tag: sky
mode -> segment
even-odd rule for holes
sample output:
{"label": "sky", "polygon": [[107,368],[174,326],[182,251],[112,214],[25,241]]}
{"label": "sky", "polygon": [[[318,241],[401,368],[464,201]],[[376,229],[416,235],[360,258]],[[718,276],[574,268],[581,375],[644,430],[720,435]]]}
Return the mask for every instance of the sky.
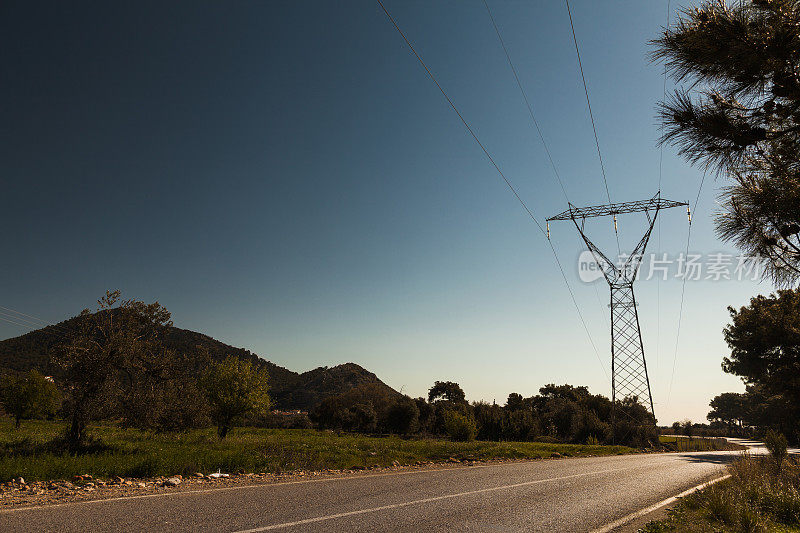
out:
{"label": "sky", "polygon": [[[530,396],[546,383],[585,385],[593,392],[610,395],[609,289],[602,279],[588,284],[579,279],[578,257],[585,248],[570,222],[551,223],[551,239],[589,331],[585,331],[545,236],[532,221],[375,2],[192,2],[3,2],[0,6],[0,117],[4,258],[0,289],[0,338],[17,337],[33,328],[7,321],[9,309],[55,323],[90,307],[108,289],[120,289],[126,297],[159,302],[171,311],[175,325],[204,333],[296,371],[355,361],[407,395],[422,396],[436,379],[458,381],[470,399],[503,402],[511,391]],[[666,23],[667,2],[573,0],[571,6],[611,199],[616,202],[651,198],[660,187],[665,198],[696,203],[689,250],[702,255],[739,253],[714,235],[715,198],[726,181],[691,167],[669,146],[659,153],[656,108],[664,87],[662,66],[648,61],[649,43]],[[482,0],[428,1],[385,0],[385,5],[540,224],[567,206]],[[721,371],[728,306],[744,306],[752,296],[774,290],[768,281],[687,280],[681,314],[682,280],[643,278],[635,286],[656,414],[661,424],[687,418],[704,422],[710,399],[721,392],[744,390],[740,380]],[[607,200],[567,14],[562,2],[488,1],[572,204],[597,205]],[[675,257],[686,249],[688,223],[684,208],[662,211],[647,250]],[[646,229],[642,213],[619,217],[622,250],[631,250]],[[587,232],[602,248],[615,253],[611,220],[588,220]]]}

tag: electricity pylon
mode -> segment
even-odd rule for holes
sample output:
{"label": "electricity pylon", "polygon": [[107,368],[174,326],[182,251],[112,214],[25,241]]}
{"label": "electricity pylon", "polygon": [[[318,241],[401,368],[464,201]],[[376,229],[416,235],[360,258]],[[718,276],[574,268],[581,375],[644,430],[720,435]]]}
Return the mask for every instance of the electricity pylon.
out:
{"label": "electricity pylon", "polygon": [[[612,383],[612,406],[616,404],[617,397],[622,398],[633,396],[646,405],[655,419],[653,403],[633,286],[659,210],[685,205],[690,218],[688,203],[663,200],[658,192],[652,199],[639,201],[609,204],[579,208],[570,203],[568,210],[547,219],[547,233],[549,239],[549,221],[572,220],[582,238],[591,252],[610,287]],[[617,230],[617,215],[644,211],[650,224],[644,235],[624,263],[619,265],[612,261],[591,242],[584,231],[585,219],[594,217],[613,216],[615,230]]]}

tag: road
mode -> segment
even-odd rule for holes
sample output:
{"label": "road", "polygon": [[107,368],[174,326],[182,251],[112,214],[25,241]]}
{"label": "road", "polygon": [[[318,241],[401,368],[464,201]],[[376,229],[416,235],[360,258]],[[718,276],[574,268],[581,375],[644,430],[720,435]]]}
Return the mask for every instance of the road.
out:
{"label": "road", "polygon": [[348,533],[386,531],[482,531],[566,531],[573,532],[593,530],[722,475],[725,466],[738,452],[696,452],[565,459],[402,471],[254,486],[244,486],[189,492],[177,492],[100,501],[0,511],[0,531],[128,531],[151,530],[208,531],[340,531]]}

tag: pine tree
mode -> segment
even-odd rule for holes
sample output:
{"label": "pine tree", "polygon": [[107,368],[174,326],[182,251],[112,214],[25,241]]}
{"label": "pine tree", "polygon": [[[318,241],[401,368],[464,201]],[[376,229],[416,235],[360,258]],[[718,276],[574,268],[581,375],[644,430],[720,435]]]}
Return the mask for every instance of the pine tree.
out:
{"label": "pine tree", "polygon": [[730,5],[717,0],[681,11],[676,24],[651,43],[656,47],[652,58],[665,62],[668,71],[676,81],[687,85],[676,90],[672,98],[662,103],[659,112],[664,131],[661,142],[678,145],[680,153],[692,163],[725,176],[731,181],[720,197],[721,210],[716,219],[717,233],[765,267],[764,271],[777,285],[795,285],[800,276],[800,0],[768,0],[738,1]]}

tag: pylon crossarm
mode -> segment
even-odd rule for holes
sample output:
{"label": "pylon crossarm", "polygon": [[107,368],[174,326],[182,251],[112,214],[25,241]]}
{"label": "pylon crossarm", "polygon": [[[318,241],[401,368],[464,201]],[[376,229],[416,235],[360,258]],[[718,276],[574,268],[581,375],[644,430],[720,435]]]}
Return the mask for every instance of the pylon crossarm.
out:
{"label": "pylon crossarm", "polygon": [[688,205],[688,202],[678,202],[654,197],[650,199],[630,202],[615,203],[578,208],[570,204],[568,209],[554,216],[547,219],[547,221],[562,220],[568,220],[576,218],[587,218],[622,214],[636,212],[656,210]]}

